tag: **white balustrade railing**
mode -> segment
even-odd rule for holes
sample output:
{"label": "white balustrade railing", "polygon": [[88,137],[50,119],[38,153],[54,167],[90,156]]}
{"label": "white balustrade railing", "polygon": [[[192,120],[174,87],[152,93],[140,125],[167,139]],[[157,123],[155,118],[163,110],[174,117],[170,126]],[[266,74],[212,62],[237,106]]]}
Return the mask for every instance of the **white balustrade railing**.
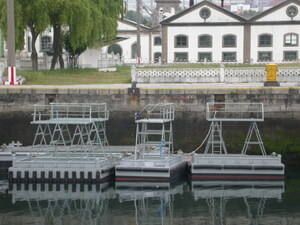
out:
{"label": "white balustrade railing", "polygon": [[[265,67],[251,67],[243,68],[245,67],[235,68],[225,68],[223,65],[219,68],[135,68],[133,65],[131,72],[132,81],[135,81],[139,83],[211,83],[224,82],[228,83],[247,82],[265,82],[267,73]],[[279,82],[300,82],[300,67],[282,67],[278,69],[277,74],[277,78]]]}

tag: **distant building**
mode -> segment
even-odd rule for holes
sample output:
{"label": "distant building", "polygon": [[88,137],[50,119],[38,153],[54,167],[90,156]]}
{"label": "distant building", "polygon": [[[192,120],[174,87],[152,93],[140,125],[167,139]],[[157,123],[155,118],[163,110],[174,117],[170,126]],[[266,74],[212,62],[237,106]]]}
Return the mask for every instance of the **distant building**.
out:
{"label": "distant building", "polygon": [[185,10],[165,20],[161,23],[162,27],[162,60],[167,63],[180,62],[200,62],[205,60],[213,62],[230,62],[241,63],[276,62],[295,61],[299,60],[300,11],[300,2],[297,0],[288,0],[248,20],[207,1],[204,1]]}
{"label": "distant building", "polygon": [[[300,2],[297,0],[289,0],[259,14],[248,20],[238,15],[207,1],[203,1],[162,21],[160,26],[151,29],[146,27],[142,27],[141,32],[141,51],[142,63],[149,63],[158,62],[160,57],[163,63],[176,63],[187,62],[194,63],[209,62],[218,63],[222,62],[227,63],[252,63],[271,62],[280,63],[290,61],[299,61],[300,11]],[[121,49],[121,57],[125,63],[136,63],[136,24],[133,22],[125,21],[119,21],[117,41],[113,46],[109,46],[102,48],[102,52],[106,52],[110,49]]]}

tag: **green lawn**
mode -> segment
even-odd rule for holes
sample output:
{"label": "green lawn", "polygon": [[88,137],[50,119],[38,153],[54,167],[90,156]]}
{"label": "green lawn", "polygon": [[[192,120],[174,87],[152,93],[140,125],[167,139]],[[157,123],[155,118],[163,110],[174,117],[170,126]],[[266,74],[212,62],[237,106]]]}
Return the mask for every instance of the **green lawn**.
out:
{"label": "green lawn", "polygon": [[100,72],[96,69],[70,69],[46,71],[45,70],[37,71],[24,71],[18,70],[17,75],[21,76],[26,78],[26,82],[25,85],[69,85],[92,84],[103,84],[126,83],[131,83],[130,67],[118,67],[116,72]]}

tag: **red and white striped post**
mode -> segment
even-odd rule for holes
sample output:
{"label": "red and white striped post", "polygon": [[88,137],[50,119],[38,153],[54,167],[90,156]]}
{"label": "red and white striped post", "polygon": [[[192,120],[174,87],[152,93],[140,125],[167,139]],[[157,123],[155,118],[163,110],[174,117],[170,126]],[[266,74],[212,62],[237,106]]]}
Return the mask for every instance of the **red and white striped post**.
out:
{"label": "red and white striped post", "polygon": [[8,35],[7,39],[8,49],[7,59],[8,73],[8,81],[3,82],[4,85],[20,85],[20,82],[17,82],[16,77],[15,57],[15,23],[14,14],[15,16],[14,9],[14,0],[7,0],[7,25]]}
{"label": "red and white striped post", "polygon": [[3,82],[4,85],[19,85],[22,83],[18,82],[17,83],[16,76],[16,67],[8,67],[8,81]]}

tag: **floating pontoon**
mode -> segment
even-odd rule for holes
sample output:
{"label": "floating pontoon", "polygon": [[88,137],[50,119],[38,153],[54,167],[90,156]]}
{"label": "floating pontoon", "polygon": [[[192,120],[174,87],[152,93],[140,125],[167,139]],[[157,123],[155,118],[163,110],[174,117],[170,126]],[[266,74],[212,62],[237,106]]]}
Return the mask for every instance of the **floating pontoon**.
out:
{"label": "floating pontoon", "polygon": [[173,143],[173,133],[172,122],[174,121],[175,105],[171,103],[166,104],[148,104],[141,112],[136,114],[136,142],[134,155],[123,159],[116,167],[116,181],[119,182],[137,181],[142,182],[167,182],[172,181],[186,174],[186,163],[183,159],[183,155],[174,154]]}
{"label": "floating pontoon", "polygon": [[[191,180],[207,180],[222,179],[226,180],[230,179],[237,180],[280,180],[284,179],[284,166],[281,162],[281,156],[274,153],[267,155],[258,129],[257,122],[264,121],[264,112],[262,103],[207,103],[206,119],[211,122],[211,124],[207,144],[203,155],[194,153],[190,164]],[[246,122],[250,123],[250,126],[241,154],[228,154],[222,134],[222,122]],[[261,155],[247,155],[247,152],[249,145],[258,145],[261,151]]]}
{"label": "floating pontoon", "polygon": [[[21,160],[13,159],[13,165],[9,170],[9,179],[13,182],[63,182],[67,183],[86,182],[98,182],[107,178],[114,174],[114,160],[109,150],[105,130],[105,123],[109,117],[107,107],[105,103],[98,104],[90,103],[52,103],[46,106],[35,105],[32,124],[37,125],[37,129],[35,135],[32,148],[36,149],[26,158]],[[39,153],[34,153],[38,150]]]}

